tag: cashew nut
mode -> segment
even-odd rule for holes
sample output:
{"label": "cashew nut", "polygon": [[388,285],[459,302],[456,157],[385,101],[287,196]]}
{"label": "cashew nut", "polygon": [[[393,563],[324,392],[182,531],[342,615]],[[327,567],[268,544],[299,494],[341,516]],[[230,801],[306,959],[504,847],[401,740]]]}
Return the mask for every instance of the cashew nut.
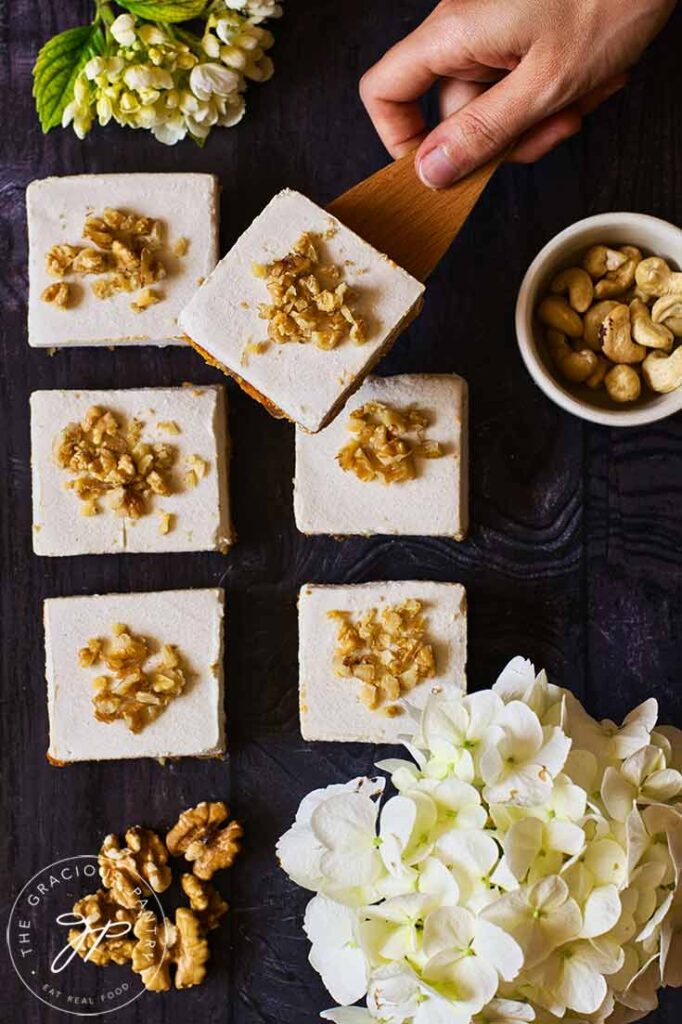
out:
{"label": "cashew nut", "polygon": [[583,325],[581,317],[575,312],[564,298],[556,295],[549,295],[538,305],[537,315],[541,322],[547,326],[561,333],[573,338],[580,338],[583,332]]}
{"label": "cashew nut", "polygon": [[623,246],[620,251],[627,259],[616,269],[608,272],[594,287],[594,294],[597,299],[607,299],[622,295],[632,286],[635,280],[636,269],[642,257],[641,251],[633,246]]}
{"label": "cashew nut", "polygon": [[604,320],[600,329],[600,335],[603,353],[614,363],[637,363],[642,361],[647,353],[646,348],[632,341],[631,332],[630,311],[627,305],[619,303],[608,314]]}
{"label": "cashew nut", "polygon": [[597,303],[586,312],[583,318],[584,329],[583,334],[583,339],[588,346],[595,351],[601,351],[601,341],[599,333],[601,325],[609,312],[616,307],[619,303],[613,300],[604,300]]}
{"label": "cashew nut", "polygon": [[568,380],[575,383],[583,382],[596,370],[598,363],[596,354],[588,349],[574,351],[569,344],[565,334],[550,327],[546,333],[547,344],[552,360],[561,374]]}
{"label": "cashew nut", "polygon": [[594,280],[602,277],[608,272],[617,270],[627,261],[627,256],[623,253],[603,245],[594,245],[586,253],[583,259],[583,267]]}
{"label": "cashew nut", "polygon": [[571,307],[579,313],[584,313],[589,307],[593,299],[593,288],[592,279],[586,271],[578,267],[570,267],[556,275],[551,284],[550,289],[552,293],[561,295],[568,294],[568,300]]}
{"label": "cashew nut", "polygon": [[592,390],[598,390],[603,384],[605,376],[609,369],[612,365],[608,359],[598,354],[597,357],[597,366],[593,373],[585,380],[586,386]]}
{"label": "cashew nut", "polygon": [[659,393],[666,393],[674,391],[682,384],[682,345],[669,355],[657,350],[652,351],[647,357],[642,365],[642,370],[646,382],[651,389]]}
{"label": "cashew nut", "polygon": [[635,274],[637,285],[649,296],[662,296],[682,292],[682,273],[672,271],[668,264],[663,258],[654,256],[643,260],[639,264]]}
{"label": "cashew nut", "polygon": [[662,323],[677,336],[676,327],[678,321],[682,320],[682,294],[671,294],[660,297],[654,302],[651,312],[651,316],[654,323]]}
{"label": "cashew nut", "polygon": [[633,367],[626,365],[618,364],[608,371],[604,379],[605,388],[610,397],[616,402],[623,403],[636,400],[641,392],[641,383],[639,375]]}
{"label": "cashew nut", "polygon": [[632,329],[632,337],[634,341],[648,348],[660,349],[669,352],[673,345],[673,333],[662,323],[655,323],[646,304],[638,299],[634,299],[629,305]]}

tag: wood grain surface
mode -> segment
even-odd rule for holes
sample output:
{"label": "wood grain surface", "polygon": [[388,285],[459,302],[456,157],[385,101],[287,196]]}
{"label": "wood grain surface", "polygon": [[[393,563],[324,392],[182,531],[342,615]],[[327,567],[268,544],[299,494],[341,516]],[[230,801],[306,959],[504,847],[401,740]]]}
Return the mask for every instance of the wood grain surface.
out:
{"label": "wood grain surface", "polygon": [[[39,387],[126,387],[220,380],[191,349],[72,350],[50,355],[27,348],[25,185],[47,174],[134,170],[216,171],[222,183],[222,245],[225,250],[276,190],[289,185],[326,204],[386,160],[356,94],[360,73],[432,7],[426,0],[286,0],[286,18],[276,28],[276,77],[249,90],[247,118],[237,129],[215,131],[202,151],[189,142],[165,149],[144,132],[96,128],[84,143],[62,129],[42,137],[31,105],[30,70],[40,41],[87,16],[85,0],[1,0],[0,5],[3,167],[0,178],[1,423],[0,442],[2,595],[1,715],[3,924],[17,890],[37,869],[62,856],[96,851],[102,835],[134,822],[165,828],[183,807],[202,799],[226,798],[246,827],[245,853],[225,879],[232,910],[212,942],[214,955],[207,983],[197,990],[144,997],[114,1018],[122,1024],[311,1024],[330,1001],[309,964],[301,919],[307,896],[279,871],[272,850],[307,790],[369,771],[379,752],[366,745],[304,744],[297,725],[296,592],[305,581],[344,582],[420,577],[463,582],[470,593],[470,687],[487,687],[508,658],[522,652],[580,695],[594,714],[617,717],[648,695],[660,699],[663,720],[682,725],[682,416],[642,429],[617,431],[588,426],[556,409],[533,385],[518,356],[513,329],[514,296],[529,260],[553,234],[580,216],[631,208],[682,223],[682,63],[679,58],[682,10],[647,55],[627,89],[591,117],[583,132],[535,167],[498,170],[450,252],[430,279],[424,312],[381,365],[380,372],[455,371],[466,376],[471,388],[472,532],[468,542],[374,537],[341,542],[298,535],[292,516],[293,431],[229,384],[235,456],[231,483],[239,542],[229,555],[142,555],[39,559],[31,553],[28,395]],[[111,763],[56,769],[48,765],[41,603],[46,596],[219,584],[227,590],[227,697],[230,755],[223,763]],[[20,985],[2,944],[0,1018],[10,1024],[58,1024],[65,1017],[42,1006]],[[652,1020],[667,1024],[680,1020],[682,998],[668,991]]]}

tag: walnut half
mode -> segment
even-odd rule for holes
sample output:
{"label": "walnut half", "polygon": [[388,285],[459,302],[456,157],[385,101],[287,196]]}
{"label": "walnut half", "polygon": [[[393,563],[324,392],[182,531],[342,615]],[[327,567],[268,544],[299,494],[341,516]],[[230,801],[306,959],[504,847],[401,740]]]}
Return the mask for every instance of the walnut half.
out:
{"label": "walnut half", "polygon": [[123,907],[131,909],[139,908],[149,896],[140,884],[141,878],[157,893],[165,891],[172,882],[172,874],[168,865],[168,852],[162,841],[153,831],[136,826],[128,829],[125,835],[126,846],[122,847],[119,838],[113,834],[108,835],[104,840],[98,856],[100,874],[103,884],[110,892],[116,903]]}
{"label": "walnut half", "polygon": [[223,825],[229,818],[229,810],[223,802],[218,802],[203,802],[181,814],[175,826],[171,829],[166,838],[166,845],[172,856],[183,856],[193,864],[193,873],[200,879],[209,881],[217,870],[230,867],[240,850],[240,839],[243,835],[243,828],[235,820]]}
{"label": "walnut half", "polygon": [[143,982],[148,991],[168,991],[171,986],[170,967],[175,964],[175,988],[180,989],[191,987],[202,983],[206,974],[206,963],[209,957],[208,944],[201,925],[193,911],[187,908],[177,908],[174,925],[167,918],[160,923],[152,911],[147,911],[140,915],[135,925],[134,932],[137,939],[132,956],[132,970],[141,975]]}
{"label": "walnut half", "polygon": [[[76,928],[69,929],[68,942],[80,957],[98,966],[104,966],[110,963],[121,965],[131,961],[135,944],[133,929],[136,917],[134,911],[118,904],[110,892],[100,889],[95,893],[87,895],[75,903],[72,909],[73,913],[81,916],[88,926],[87,931]],[[102,939],[100,930],[106,927],[107,931]]]}

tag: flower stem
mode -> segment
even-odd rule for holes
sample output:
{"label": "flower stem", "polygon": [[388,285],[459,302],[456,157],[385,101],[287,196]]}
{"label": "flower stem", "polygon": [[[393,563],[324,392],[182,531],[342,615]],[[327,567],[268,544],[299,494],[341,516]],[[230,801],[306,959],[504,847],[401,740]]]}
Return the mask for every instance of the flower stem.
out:
{"label": "flower stem", "polygon": [[102,22],[107,26],[111,25],[115,19],[114,13],[108,0],[95,0],[95,23]]}

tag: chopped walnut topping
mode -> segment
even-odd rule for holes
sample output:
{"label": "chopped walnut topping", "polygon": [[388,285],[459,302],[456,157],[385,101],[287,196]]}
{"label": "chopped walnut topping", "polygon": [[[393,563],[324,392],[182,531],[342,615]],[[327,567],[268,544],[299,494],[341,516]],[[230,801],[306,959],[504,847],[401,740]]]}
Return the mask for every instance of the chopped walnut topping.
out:
{"label": "chopped walnut topping", "polygon": [[130,308],[135,312],[141,312],[161,301],[161,297],[160,293],[149,288],[144,288],[130,304]]}
{"label": "chopped walnut topping", "polygon": [[45,288],[41,295],[42,301],[56,306],[61,309],[68,308],[71,296],[69,285],[64,282],[55,282]]}
{"label": "chopped walnut topping", "polygon": [[82,247],[63,244],[57,245],[52,246],[48,252],[46,258],[46,268],[48,273],[52,276],[61,278],[68,273],[73,262],[80,251]]}
{"label": "chopped walnut topping", "polygon": [[249,358],[251,354],[258,355],[262,354],[269,348],[269,342],[265,341],[260,341],[258,342],[247,342],[244,346],[240,358],[240,362],[242,366],[247,366],[249,363]]}
{"label": "chopped walnut topping", "polygon": [[217,928],[222,917],[229,910],[228,905],[210,882],[201,880],[193,874],[187,873],[181,876],[181,886],[189,901],[190,907],[204,928],[208,931]]}
{"label": "chopped walnut topping", "polygon": [[[96,298],[106,300],[120,292],[142,291],[130,306],[138,313],[161,300],[162,296],[148,287],[164,278],[168,270],[158,254],[164,244],[164,228],[162,222],[153,218],[108,208],[100,215],[88,215],[83,226],[83,237],[93,244],[88,246],[60,244],[52,245],[46,257],[46,267],[49,274],[56,277],[98,275],[100,279],[92,283],[91,288]],[[42,297],[47,302],[54,302],[47,295],[47,288]],[[188,244],[186,239],[179,239],[175,248],[183,242]]]}
{"label": "chopped walnut topping", "polygon": [[93,681],[94,692],[93,701],[95,719],[108,724],[121,719],[132,732],[137,733],[159,716],[168,704],[182,692],[186,685],[189,673],[181,655],[173,645],[164,644],[159,653],[155,653],[149,640],[129,631],[124,625],[120,630],[113,628],[114,640],[91,639],[79,652],[79,662],[82,667],[93,667],[103,662],[110,675],[98,675]]}
{"label": "chopped walnut topping", "polygon": [[174,518],[173,514],[162,510],[159,513],[159,530],[160,534],[165,535],[169,533],[173,529],[174,523]]}
{"label": "chopped walnut topping", "polygon": [[176,448],[164,443],[145,443],[141,438],[143,424],[133,419],[124,428],[111,410],[98,406],[93,406],[88,409],[80,423],[71,423],[62,432],[56,445],[55,456],[58,466],[70,472],[74,478],[66,484],[84,504],[83,515],[95,515],[99,510],[98,501],[107,496],[110,507],[120,514],[135,520],[148,512],[149,499],[154,495],[166,496],[174,492],[170,472],[177,459]]}
{"label": "chopped walnut topping", "polygon": [[185,461],[189,469],[195,473],[198,480],[203,479],[207,474],[209,467],[209,462],[196,454],[190,454]]}
{"label": "chopped walnut topping", "polygon": [[400,605],[388,606],[380,610],[372,607],[355,622],[348,611],[330,611],[327,616],[338,621],[337,645],[333,662],[334,670],[338,676],[357,680],[360,684],[360,700],[370,710],[378,709],[385,702],[395,701],[403,694],[411,690],[424,679],[432,678],[436,672],[433,648],[425,639],[426,625],[422,602],[415,599],[409,599]]}
{"label": "chopped walnut topping", "polygon": [[271,301],[259,305],[259,316],[268,322],[268,338],[279,344],[288,342],[311,343],[322,349],[333,349],[348,337],[358,345],[366,341],[366,324],[349,306],[352,296],[347,283],[340,280],[342,270],[336,265],[321,265],[317,246],[320,238],[310,232],[302,235],[287,255],[266,265],[253,264],[253,274],[265,280]]}
{"label": "chopped walnut topping", "polygon": [[[118,904],[109,891],[100,889],[96,893],[87,895],[75,903],[72,909],[72,913],[80,916],[88,928],[70,928],[68,935],[68,942],[81,958],[99,966],[104,966],[111,963],[122,965],[131,961],[136,940],[132,932],[136,917],[134,911]],[[106,931],[103,938],[100,930],[106,927]]]}
{"label": "chopped walnut topping", "polygon": [[163,842],[153,831],[136,826],[128,829],[125,835],[126,846],[122,847],[119,838],[112,834],[105,837],[98,856],[99,869],[103,885],[110,891],[111,897],[120,906],[130,909],[139,909],[144,903],[146,895],[141,889],[140,878],[144,879],[156,893],[164,892],[171,884],[172,874],[168,865],[168,852]]}
{"label": "chopped walnut topping", "polygon": [[353,410],[347,424],[348,428],[354,436],[337,454],[339,465],[345,471],[352,471],[362,481],[372,481],[378,479],[387,484],[413,479],[416,474],[415,459],[420,458],[432,459],[443,457],[442,446],[437,441],[425,440],[424,435],[428,422],[426,414],[414,407],[399,411],[386,403],[371,401]]}
{"label": "chopped walnut topping", "polygon": [[110,255],[106,252],[88,247],[83,247],[78,253],[72,262],[69,269],[69,273],[80,276],[103,274],[112,268],[112,261]]}
{"label": "chopped walnut topping", "polygon": [[229,819],[229,810],[223,802],[203,802],[181,814],[179,820],[166,837],[166,845],[172,856],[184,855],[187,860],[193,863],[193,873],[200,879],[205,881],[210,880],[216,871],[231,866],[240,849],[239,839],[243,836],[243,828],[235,820],[223,825]]}
{"label": "chopped walnut topping", "polygon": [[166,918],[160,924],[152,911],[145,911],[136,921],[134,931],[137,941],[132,954],[132,970],[139,974],[148,991],[167,991],[171,988],[170,967],[175,964],[175,986],[178,990],[202,983],[206,974],[206,963],[209,956],[208,945],[201,924],[191,909],[181,907],[176,910],[174,925]]}
{"label": "chopped walnut topping", "polygon": [[168,421],[158,421],[158,428],[167,432],[173,435],[179,435],[181,432],[180,428],[175,421],[170,420]]}

